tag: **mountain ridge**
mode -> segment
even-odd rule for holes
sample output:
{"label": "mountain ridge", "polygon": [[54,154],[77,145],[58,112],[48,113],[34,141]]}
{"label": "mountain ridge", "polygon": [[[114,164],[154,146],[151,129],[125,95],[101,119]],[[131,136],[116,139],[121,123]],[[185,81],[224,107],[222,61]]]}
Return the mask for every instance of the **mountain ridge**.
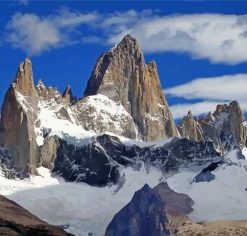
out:
{"label": "mountain ridge", "polygon": [[[210,122],[199,123],[195,121],[191,113],[176,127],[166,99],[161,88],[156,63],[153,61],[145,65],[144,56],[136,40],[127,34],[118,45],[100,56],[93,70],[83,97],[79,99],[74,98],[70,85],[61,93],[56,88],[48,87],[40,80],[35,87],[31,62],[29,58],[19,65],[16,77],[6,94],[2,109],[1,121],[0,144],[9,151],[17,171],[26,173],[37,174],[36,168],[42,166],[48,167],[51,171],[55,169],[69,180],[74,179],[60,172],[68,167],[65,156],[60,155],[60,168],[55,166],[59,150],[64,147],[63,140],[74,150],[86,147],[92,144],[95,137],[106,134],[111,145],[116,147],[124,145],[118,137],[126,138],[131,140],[150,141],[156,141],[179,136],[178,141],[173,141],[171,146],[181,143],[175,155],[180,157],[180,153],[184,152],[189,161],[188,166],[204,155],[206,150],[214,156],[218,156],[218,150],[222,153],[237,146],[244,147],[245,143],[247,130],[243,127],[244,120],[242,112],[237,102],[233,102],[228,106],[219,106],[214,114],[212,114]],[[145,165],[147,159],[144,152],[139,153],[133,142],[129,142],[132,150]],[[226,122],[219,126],[213,123],[216,118],[220,120],[222,115],[228,112],[231,118],[224,116]],[[107,153],[104,149],[100,156],[111,164],[111,158],[107,157]],[[82,156],[75,154],[70,166]],[[100,182],[107,184],[108,180],[104,176],[96,185]],[[161,148],[160,153],[167,153],[165,145]],[[207,133],[205,129],[213,129],[213,134]],[[150,145],[146,153],[151,153],[152,148]],[[198,151],[193,155],[191,151],[193,148]],[[83,163],[79,162],[80,170],[83,169]],[[161,160],[161,156],[156,155],[157,161]],[[107,143],[103,143],[103,149],[107,147]],[[155,166],[155,160],[151,159],[151,163]],[[135,156],[130,162],[136,162]],[[170,161],[176,160],[174,155]],[[100,148],[95,146],[97,153]],[[185,145],[190,145],[187,151]],[[190,139],[191,143],[187,141],[184,138]],[[83,171],[78,174],[87,174]],[[119,153],[124,156],[124,151]],[[86,165],[92,166],[92,162]],[[115,166],[119,169],[119,163]],[[193,158],[188,158],[190,154]]]}

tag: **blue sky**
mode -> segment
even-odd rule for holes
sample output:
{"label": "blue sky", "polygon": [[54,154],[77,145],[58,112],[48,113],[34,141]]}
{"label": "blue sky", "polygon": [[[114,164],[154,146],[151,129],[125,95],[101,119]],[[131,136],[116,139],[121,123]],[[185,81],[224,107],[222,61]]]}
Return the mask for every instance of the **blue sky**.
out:
{"label": "blue sky", "polygon": [[41,78],[46,85],[56,86],[59,90],[63,91],[67,84],[71,85],[74,94],[78,97],[82,96],[87,81],[100,53],[107,50],[118,42],[124,34],[129,33],[138,39],[144,51],[146,61],[155,60],[158,66],[161,82],[173,111],[175,118],[179,118],[190,109],[196,115],[213,109],[217,103],[227,102],[234,99],[239,100],[244,111],[247,111],[247,57],[247,2],[238,2],[192,1],[188,2],[138,1],[112,1],[108,2],[104,1],[59,1],[23,1],[0,1],[0,100],[1,104],[7,88],[14,78],[19,63],[28,56],[32,60],[35,83]]}

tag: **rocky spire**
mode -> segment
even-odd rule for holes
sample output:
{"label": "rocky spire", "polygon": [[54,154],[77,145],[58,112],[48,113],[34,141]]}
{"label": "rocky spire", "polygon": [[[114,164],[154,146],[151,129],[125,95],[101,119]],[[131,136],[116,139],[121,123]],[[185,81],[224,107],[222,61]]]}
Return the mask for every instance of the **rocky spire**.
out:
{"label": "rocky spire", "polygon": [[137,42],[138,41],[129,35],[126,35],[118,45],[100,56],[88,82],[87,87],[84,94],[85,96],[98,94],[99,93],[105,95],[117,103],[121,103],[132,117],[138,129],[139,137],[144,140],[152,140],[163,139],[168,137],[177,136],[177,131],[174,122],[160,84],[156,63],[152,62],[146,65],[145,63],[143,54]]}
{"label": "rocky spire", "polygon": [[235,135],[235,138],[236,142],[242,146],[244,146],[246,145],[247,133],[247,128],[245,124],[244,123],[244,116],[240,107],[239,103],[237,101],[233,101],[229,103],[229,114],[230,128]]}
{"label": "rocky spire", "polygon": [[70,86],[69,84],[63,93],[62,97],[63,101],[67,104],[69,104],[75,100],[74,96],[73,95],[72,90]]}
{"label": "rocky spire", "polygon": [[38,81],[38,83],[36,87],[37,93],[39,97],[41,97],[45,98],[45,95],[46,97],[48,91],[45,85],[41,79]]}
{"label": "rocky spire", "polygon": [[16,77],[14,81],[10,86],[5,96],[4,101],[1,112],[1,121],[0,144],[9,149],[14,161],[17,170],[22,172],[29,170],[33,173],[32,167],[36,165],[38,159],[37,156],[37,150],[36,135],[34,129],[34,125],[37,118],[37,95],[36,90],[34,86],[32,72],[32,68],[30,60],[26,59],[23,63],[21,63],[17,72]]}
{"label": "rocky spire", "polygon": [[33,79],[32,66],[30,59],[26,58],[24,62],[20,63],[16,76],[16,78],[13,84],[13,85],[17,91],[26,96],[35,96],[35,88]]}
{"label": "rocky spire", "polygon": [[194,140],[198,142],[205,141],[203,134],[203,131],[202,131],[200,126],[193,116],[192,112],[190,111],[189,110],[186,116],[184,116],[184,117],[177,127],[181,137],[184,137],[189,139],[190,140]]}

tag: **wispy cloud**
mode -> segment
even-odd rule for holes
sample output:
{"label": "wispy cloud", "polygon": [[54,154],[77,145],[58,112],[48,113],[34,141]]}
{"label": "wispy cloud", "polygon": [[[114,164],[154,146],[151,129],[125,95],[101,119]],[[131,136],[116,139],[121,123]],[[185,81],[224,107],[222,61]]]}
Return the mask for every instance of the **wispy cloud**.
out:
{"label": "wispy cloud", "polygon": [[247,110],[247,95],[246,91],[247,85],[247,74],[236,74],[234,75],[226,75],[218,77],[203,78],[199,78],[184,84],[176,86],[175,87],[166,89],[165,92],[167,96],[182,98],[187,100],[198,99],[203,100],[203,102],[196,103],[192,103],[180,104],[172,106],[172,110],[175,117],[178,118],[182,117],[186,114],[188,110],[192,110],[192,112],[196,115],[210,111],[214,111],[216,105],[221,103],[228,102],[231,100],[237,100],[240,104],[245,113]]}
{"label": "wispy cloud", "polygon": [[71,11],[65,8],[64,8],[51,15],[44,17],[29,13],[17,13],[12,16],[11,19],[6,26],[5,35],[5,42],[9,43],[15,48],[19,48],[26,52],[29,55],[36,55],[48,50],[69,45],[73,44],[79,40],[78,36],[81,37],[81,34],[77,35],[76,28],[78,25],[87,24],[97,19],[98,15],[94,12],[88,13],[83,13],[75,11]]}
{"label": "wispy cloud", "polygon": [[[164,16],[161,12],[150,10],[137,11],[133,10],[109,13],[81,12],[65,8],[49,15],[41,16],[29,13],[16,13],[7,24],[6,31],[8,41],[13,47],[20,48],[29,53],[37,54],[50,49],[70,45],[71,41],[74,43],[99,43],[113,45],[119,42],[124,35],[128,33],[137,38],[146,53],[156,53],[167,52],[186,53],[193,58],[202,58],[210,60],[213,63],[220,63],[235,64],[247,61],[247,15],[202,14],[180,15],[172,15]],[[85,31],[88,35],[83,35]]]}
{"label": "wispy cloud", "polygon": [[199,78],[191,81],[187,83],[170,88],[166,89],[166,95],[173,96],[188,99],[196,99],[217,100],[219,101],[232,100],[234,99],[242,101],[247,99],[247,94],[246,90],[247,86],[247,74],[237,74],[233,75],[226,75],[218,77],[203,78]]}
{"label": "wispy cloud", "polygon": [[247,54],[245,53],[247,50],[247,15],[240,15],[204,14],[178,15],[164,16],[154,13],[142,18],[137,15],[135,20],[131,19],[132,24],[130,25],[124,21],[118,22],[118,17],[115,22],[115,31],[118,33],[113,33],[108,39],[110,43],[116,43],[121,39],[126,32],[135,36],[140,42],[146,52],[156,52],[156,53],[169,51],[172,52],[188,53],[194,58],[205,58],[209,60],[213,63],[219,63],[236,64],[247,60]]}

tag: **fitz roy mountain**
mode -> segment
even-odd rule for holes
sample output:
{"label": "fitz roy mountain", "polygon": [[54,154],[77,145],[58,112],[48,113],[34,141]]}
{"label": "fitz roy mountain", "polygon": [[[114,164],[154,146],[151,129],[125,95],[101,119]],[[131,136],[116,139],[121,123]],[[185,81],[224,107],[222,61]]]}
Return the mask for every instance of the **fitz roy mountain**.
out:
{"label": "fitz roy mountain", "polygon": [[[154,61],[147,63],[136,39],[127,34],[119,44],[99,56],[81,98],[75,97],[70,86],[62,93],[55,88],[46,85],[40,80],[35,86],[31,60],[27,59],[19,65],[15,79],[6,92],[1,112],[0,137],[0,163],[2,178],[8,179],[10,186],[14,186],[9,197],[50,223],[61,227],[74,235],[122,235],[126,236],[187,235],[202,232],[206,235],[214,230],[216,235],[235,235],[228,232],[247,232],[247,222],[239,222],[229,217],[225,218],[221,215],[207,219],[208,214],[199,209],[204,204],[198,195],[202,191],[202,186],[210,186],[204,196],[215,194],[209,189],[221,188],[223,194],[227,185],[220,186],[222,175],[227,182],[233,168],[238,168],[234,171],[239,173],[239,187],[237,191],[241,197],[245,194],[247,184],[247,165],[244,157],[247,141],[247,126],[238,101],[218,105],[213,113],[209,112],[207,116],[193,117],[191,111],[176,125],[160,82],[157,66]],[[60,193],[61,189],[73,197],[78,196],[73,209],[73,203],[55,209],[66,209],[58,217],[44,209],[40,199],[36,203],[42,206],[30,205],[37,197],[52,193],[56,203],[60,201],[54,197]],[[40,190],[27,190],[38,181],[53,181],[45,193]],[[14,192],[17,183],[28,185],[19,192]],[[198,219],[205,221],[226,220],[230,221],[197,224]],[[96,209],[96,199],[105,199],[103,204]],[[151,177],[150,182],[145,180],[146,176],[151,176],[154,172],[156,177]],[[247,215],[242,207],[239,214]],[[83,215],[83,219],[77,220],[78,215]],[[61,185],[60,190],[55,191],[57,185]],[[74,212],[73,216],[67,217],[69,212]],[[234,202],[231,209],[237,209]],[[225,206],[219,214],[224,214]],[[244,218],[237,215],[236,220]],[[78,208],[83,208],[77,215]],[[2,192],[0,187],[0,194],[7,195]],[[65,235],[63,229],[60,235]],[[244,187],[243,177],[246,181]],[[95,211],[92,217],[91,211]],[[92,225],[98,225],[97,229]]]}

